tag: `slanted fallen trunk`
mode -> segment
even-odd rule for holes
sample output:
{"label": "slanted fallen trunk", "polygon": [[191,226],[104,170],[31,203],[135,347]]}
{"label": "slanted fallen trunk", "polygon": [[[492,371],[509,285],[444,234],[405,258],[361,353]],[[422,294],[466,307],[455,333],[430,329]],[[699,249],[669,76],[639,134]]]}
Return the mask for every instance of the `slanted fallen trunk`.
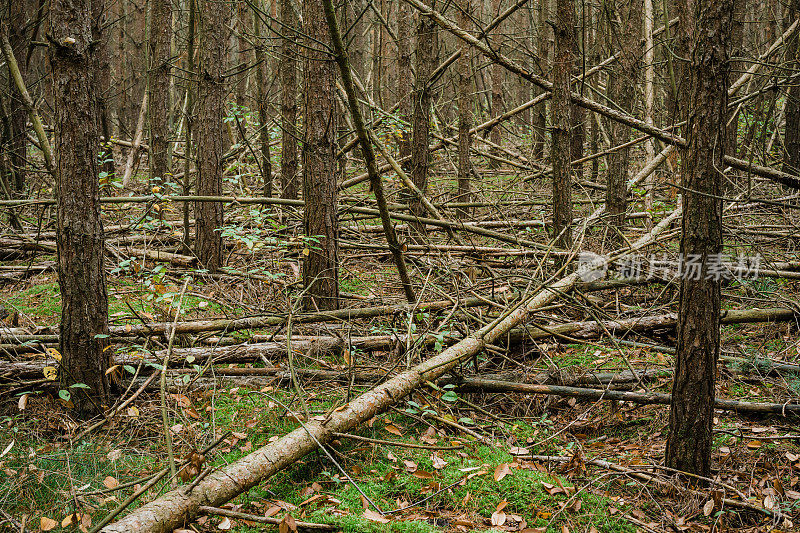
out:
{"label": "slanted fallen trunk", "polygon": [[[497,319],[439,354],[400,374],[355,399],[342,408],[334,411],[323,421],[313,421],[213,473],[195,485],[192,492],[176,489],[141,507],[115,524],[105,526],[101,531],[108,533],[136,532],[141,533],[163,533],[185,525],[197,516],[201,505],[218,507],[270,477],[334,438],[335,433],[346,433],[373,417],[383,412],[427,381],[435,380],[501,337],[532,313],[571,291],[579,280],[579,273],[573,273],[541,289],[533,296],[524,299]],[[635,251],[653,242],[654,238],[680,216],[679,208],[630,247]]]}

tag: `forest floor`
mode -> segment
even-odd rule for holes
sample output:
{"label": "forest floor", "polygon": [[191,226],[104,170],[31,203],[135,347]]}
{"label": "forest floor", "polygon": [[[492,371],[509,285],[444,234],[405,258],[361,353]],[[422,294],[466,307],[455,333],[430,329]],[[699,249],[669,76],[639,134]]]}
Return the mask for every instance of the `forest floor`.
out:
{"label": "forest floor", "polygon": [[[669,406],[507,393],[459,392],[441,383],[422,388],[355,432],[360,440],[343,435],[331,445],[332,460],[319,450],[227,505],[227,510],[283,520],[282,533],[296,521],[331,524],[346,532],[522,531],[539,532],[790,531],[800,526],[800,428],[792,417],[717,412],[714,422],[713,483],[690,492],[686,483],[657,466],[663,464]],[[502,305],[409,312],[366,319],[178,336],[175,347],[202,346],[210,352],[232,342],[246,343],[259,335],[275,338],[389,336],[430,333],[433,341],[395,340],[382,349],[314,348],[243,363],[202,364],[191,356],[173,364],[165,406],[150,388],[106,425],[76,440],[87,424],[72,417],[68,391],[58,391],[55,382],[34,384],[3,375],[0,445],[0,518],[6,531],[87,531],[167,465],[162,409],[166,408],[176,457],[196,463],[196,471],[229,463],[310,420],[327,415],[376,383],[355,378],[360,373],[391,375],[421,360],[496,316]],[[301,241],[299,211],[268,206],[226,205],[227,272],[213,278],[195,268],[137,258],[133,248],[188,253],[181,243],[181,205],[158,200],[150,204],[112,204],[104,209],[106,226],[133,225],[135,229],[109,234],[108,289],[112,326],[173,320],[179,307],[181,321],[272,314],[283,317],[299,312]],[[663,329],[588,340],[560,337],[494,345],[458,369],[458,375],[510,376],[531,382],[545,371],[559,383],[590,372],[663,371],[647,382],[620,384],[619,389],[669,393],[674,330]],[[555,269],[543,255],[409,250],[408,256],[420,302],[478,296],[495,301],[547,278]],[[800,374],[765,371],[765,361],[800,364],[800,344],[794,322],[723,325],[722,354],[716,396],[750,402],[794,403],[800,394]],[[387,250],[373,249],[384,242],[373,221],[341,217],[341,307],[356,308],[403,303],[402,292]],[[633,318],[677,311],[677,284],[656,282],[566,297],[532,317],[538,324],[551,325],[602,318]],[[797,215],[764,206],[725,215],[727,254],[762,254],[762,265],[795,259]],[[46,270],[0,280],[0,303],[10,314],[5,321],[32,334],[56,334],[61,309],[56,273]],[[473,221],[548,221],[548,207],[520,203],[548,199],[547,181],[523,182],[508,173],[487,171],[476,199],[489,205],[473,210]],[[725,309],[797,307],[798,279],[760,278],[729,282],[723,290]],[[115,350],[141,360],[115,370],[126,385],[132,376],[149,375],[157,365],[145,355],[168,344],[163,337],[117,343]],[[254,369],[290,363],[296,368],[341,372],[344,380],[224,375],[230,368]],[[5,350],[5,360],[57,365],[56,345],[31,341]],[[209,513],[185,528],[194,531],[257,531],[265,527],[251,520]],[[53,252],[27,250],[7,254],[3,266],[45,265],[55,260]],[[52,210],[33,206],[20,212],[28,228],[53,231]],[[601,191],[576,188],[576,217],[588,214],[602,198]],[[497,230],[542,243],[549,241],[541,223]],[[455,188],[452,175],[440,174],[431,185],[432,202],[444,202]],[[177,482],[164,479],[139,497],[128,510],[151,500]],[[585,233],[582,249],[602,251],[605,234],[599,229]],[[466,233],[460,235],[469,245],[517,247]],[[645,218],[628,220],[627,238],[645,233]],[[659,243],[656,253],[677,255],[677,238]],[[656,204],[655,221],[676,205],[668,196]],[[430,232],[428,242],[453,245],[444,232]],[[722,504],[722,496],[748,502],[750,510]],[[617,471],[590,464],[598,458],[622,467]],[[226,186],[241,196],[249,191],[236,181]],[[643,211],[641,197],[636,195],[629,211]],[[765,185],[767,198],[781,195]],[[216,442],[201,460],[198,452]]]}

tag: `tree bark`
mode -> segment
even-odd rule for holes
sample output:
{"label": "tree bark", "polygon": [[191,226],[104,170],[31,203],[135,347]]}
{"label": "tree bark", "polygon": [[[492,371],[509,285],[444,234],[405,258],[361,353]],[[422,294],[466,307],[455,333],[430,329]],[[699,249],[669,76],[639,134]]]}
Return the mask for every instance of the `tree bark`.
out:
{"label": "tree bark", "polygon": [[555,39],[555,53],[553,63],[553,95],[551,105],[551,116],[552,138],[551,156],[553,169],[553,237],[558,248],[569,249],[572,245],[572,237],[570,225],[572,221],[571,182],[571,154],[572,104],[570,96],[573,63],[575,14],[572,0],[556,0],[556,18],[554,27]]}
{"label": "tree bark", "polygon": [[[8,152],[7,164],[12,178],[10,184],[16,193],[24,193],[26,185],[26,153],[28,142],[26,135],[28,113],[22,97],[16,89],[10,71],[8,77],[9,83],[8,114],[10,128],[7,148]],[[13,0],[4,7],[4,12],[8,15],[3,29],[8,31],[8,37],[14,56],[18,58],[17,65],[24,83],[27,77],[27,63],[21,59],[25,57],[24,51],[28,43],[25,30],[27,26],[26,0]]]}
{"label": "tree bark", "polygon": [[[787,93],[785,113],[785,126],[783,171],[794,174],[800,173],[800,84],[796,81],[789,86]],[[795,31],[787,45],[788,67],[792,73],[800,72],[800,35]],[[789,7],[787,20],[791,21],[796,20],[800,13],[800,0],[791,0]]]}
{"label": "tree bark", "polygon": [[[683,156],[683,217],[680,250],[684,262],[679,299],[678,338],[666,454],[666,465],[683,471],[706,476],[710,475],[715,383],[720,339],[719,334],[721,299],[720,279],[715,277],[708,266],[718,258],[722,250],[722,202],[719,198],[723,177],[729,74],[728,48],[734,0],[714,0],[707,2],[697,2],[682,20],[684,30],[691,28],[695,39],[687,72],[690,83],[688,137]],[[697,272],[687,267],[693,260],[702,265]]]}
{"label": "tree bark", "polygon": [[[100,211],[97,156],[100,149],[98,130],[99,122],[94,90],[96,86],[91,0],[54,0],[50,8],[50,62],[53,78],[56,169],[58,274],[62,300],[59,347],[62,357],[61,385],[72,393],[72,401],[79,415],[87,416],[100,413],[109,405],[112,386],[106,373],[111,355],[104,336],[108,330],[108,306],[103,259],[104,241]],[[78,383],[85,384],[88,388],[67,388]]]}
{"label": "tree bark", "polygon": [[[472,54],[470,48],[466,43],[461,43],[461,57],[457,60],[458,112],[458,157],[457,178],[458,182],[457,195],[457,202],[469,202],[471,198],[470,189],[470,182],[471,164],[469,155],[471,142],[470,130],[472,126],[472,111],[473,107],[472,94],[472,83],[471,68]],[[468,28],[470,24],[470,15],[472,11],[471,0],[463,0],[460,17],[460,23],[463,28]],[[458,218],[466,219],[469,215],[469,209],[460,207],[457,211]]]}
{"label": "tree bark", "polygon": [[[498,64],[491,65],[491,114],[496,115],[502,114],[503,109],[503,88],[504,68]],[[491,130],[490,139],[493,144],[500,146],[502,143],[502,125],[499,124]],[[501,13],[502,0],[492,0],[489,21]],[[493,36],[490,41],[493,49],[500,51],[502,47],[502,36]],[[501,166],[497,160],[492,160],[489,165],[494,168]],[[496,148],[492,148],[495,155],[500,155]],[[495,28],[495,32],[499,33],[499,28]]]}
{"label": "tree bark", "polygon": [[[412,100],[412,91],[413,77],[411,67],[411,42],[412,8],[404,2],[400,1],[398,5],[397,26],[397,65],[398,93],[397,97],[399,102],[398,113],[403,125],[398,140],[399,155],[402,160],[411,156],[411,133],[407,125],[410,124],[413,111]],[[405,169],[410,172],[410,167],[406,164]]]}
{"label": "tree bark", "polygon": [[282,26],[280,78],[281,90],[281,122],[282,127],[281,160],[281,197],[288,199],[297,199],[299,187],[297,175],[298,171],[297,141],[298,131],[296,123],[298,106],[297,101],[297,47],[295,43],[298,20],[291,0],[280,0],[280,15]]}
{"label": "tree bark", "polygon": [[[608,89],[609,99],[631,115],[635,115],[636,97],[642,51],[640,43],[640,28],[642,28],[642,9],[636,1],[626,0],[615,0],[604,3],[606,24],[609,29],[612,52],[619,55],[618,61],[614,63],[609,74]],[[612,250],[623,242],[622,231],[624,227],[627,193],[626,185],[629,171],[630,148],[626,146],[608,156],[608,170],[606,186],[606,211],[610,232],[608,236]],[[608,130],[613,146],[624,145],[630,138],[630,127],[615,121],[609,121]]]}
{"label": "tree bark", "polygon": [[170,105],[169,92],[171,73],[172,9],[171,0],[150,0],[150,32],[148,41],[150,66],[148,74],[150,143],[149,159],[151,183],[155,185],[168,179],[170,171],[168,157],[169,123]]}
{"label": "tree bark", "polygon": [[[260,169],[263,181],[262,195],[268,198],[272,196],[273,180],[270,147],[270,128],[267,76],[268,78],[268,61],[264,42],[265,36],[261,28],[260,14],[253,15],[253,32],[256,37],[256,43],[254,52],[256,64],[256,76],[257,102],[259,122],[259,141],[261,152],[261,160]],[[258,0],[260,7],[264,3]]]}
{"label": "tree bark", "polygon": [[[413,95],[412,168],[411,175],[413,183],[423,194],[427,196],[430,161],[429,143],[430,139],[431,101],[431,94],[428,82],[432,70],[436,67],[438,43],[438,26],[427,17],[419,16],[417,20],[416,35],[415,66],[416,74]],[[410,210],[412,214],[421,217],[425,216],[426,211],[419,198],[412,195],[409,201]],[[424,232],[421,224],[413,223],[415,239],[419,239]]]}
{"label": "tree bark", "polygon": [[[306,55],[304,74],[304,140],[302,152],[303,164],[304,231],[307,240],[303,258],[304,308],[311,310],[317,309],[324,310],[337,309],[339,305],[337,187],[336,158],[336,139],[338,107],[335,97],[336,66],[329,53],[319,50],[319,44],[310,43]],[[330,37],[321,0],[304,0],[303,7],[304,34],[317,42],[329,45]]]}
{"label": "tree bark", "polygon": [[[197,151],[198,155],[197,194],[201,196],[216,196],[222,193],[223,155],[226,143],[225,132],[226,96],[225,73],[227,62],[227,52],[228,29],[232,12],[228,5],[210,0],[199,0],[197,13],[200,39],[200,57],[197,90]],[[196,232],[195,251],[202,265],[211,272],[216,272],[222,266],[223,260],[222,238],[219,229],[223,224],[223,204],[195,202]]]}

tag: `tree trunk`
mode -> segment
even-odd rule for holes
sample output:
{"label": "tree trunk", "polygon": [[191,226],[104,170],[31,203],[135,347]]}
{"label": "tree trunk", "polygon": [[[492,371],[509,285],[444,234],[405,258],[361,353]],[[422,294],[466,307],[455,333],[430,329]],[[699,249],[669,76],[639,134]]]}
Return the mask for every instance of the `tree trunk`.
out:
{"label": "tree trunk", "polygon": [[[336,145],[337,118],[339,111],[335,96],[336,65],[330,55],[311,43],[305,54],[304,84],[305,102],[304,110],[303,177],[303,197],[306,202],[304,212],[304,230],[307,240],[303,257],[304,307],[309,310],[328,310],[338,308],[338,239]],[[320,43],[330,44],[330,37],[321,0],[304,0],[303,7],[304,34]]]}
{"label": "tree trunk", "polygon": [[[788,87],[785,112],[785,127],[783,171],[788,173],[797,174],[800,170],[800,83],[794,82]],[[788,44],[787,51],[789,72],[795,73],[800,71],[800,35],[795,31]],[[800,0],[791,0],[788,11],[787,20],[794,21],[800,14]],[[728,155],[735,155],[734,152]]]}
{"label": "tree trunk", "polygon": [[[272,196],[272,166],[270,150],[270,129],[268,91],[267,85],[268,71],[268,61],[264,41],[265,37],[261,28],[260,15],[256,14],[253,18],[253,32],[256,38],[256,44],[255,49],[257,102],[259,121],[259,142],[261,150],[262,160],[260,166],[263,182],[262,195],[268,198]],[[263,2],[259,1],[259,6],[263,6]]]}
{"label": "tree trunk", "polygon": [[[504,68],[498,64],[491,65],[491,111],[494,116],[500,115],[503,111],[503,88]],[[502,124],[499,124],[491,129],[490,141],[499,147],[502,143]],[[499,26],[492,31],[497,35],[491,38],[492,47],[497,51],[501,51],[502,45],[502,38]],[[492,0],[489,20],[492,20],[500,14],[502,5],[502,0]],[[498,160],[490,160],[490,166],[496,168],[500,166]],[[494,155],[500,156],[501,152],[495,148],[491,149]]]}
{"label": "tree trunk", "polygon": [[[413,97],[412,171],[412,181],[423,194],[427,194],[430,159],[429,149],[431,108],[431,93],[428,86],[428,82],[431,73],[436,66],[438,42],[438,27],[429,17],[419,16],[417,21],[415,63],[416,76]],[[411,213],[421,217],[427,214],[418,196],[414,195],[410,199],[409,204]],[[414,223],[414,232],[418,238],[424,232],[422,226]]]}
{"label": "tree trunk", "polygon": [[170,171],[168,161],[169,151],[168,147],[170,102],[169,93],[171,70],[172,9],[171,0],[150,0],[150,32],[148,41],[150,62],[148,83],[149,101],[150,149],[149,153],[150,175],[151,182],[155,185],[168,179]]}
{"label": "tree trunk", "polygon": [[111,120],[109,106],[111,91],[111,69],[109,52],[110,46],[110,37],[107,26],[108,22],[106,0],[92,0],[92,24],[93,38],[97,49],[95,53],[97,89],[95,96],[98,109],[100,124],[100,132],[104,139],[103,149],[100,162],[102,171],[106,173],[106,184],[116,171],[113,148],[110,141],[112,136]]}
{"label": "tree trunk", "polygon": [[[696,36],[687,71],[690,81],[688,138],[683,157],[682,177],[684,186],[682,231],[680,249],[684,263],[680,289],[676,357],[665,464],[679,470],[705,476],[710,476],[712,435],[715,393],[715,381],[720,344],[720,279],[714,276],[709,266],[719,259],[722,248],[722,202],[719,198],[722,183],[723,155],[725,144],[729,75],[728,49],[734,0],[715,0],[707,2],[697,2],[687,14],[692,17],[681,21]],[[690,266],[694,261],[701,266],[696,272]]]}
{"label": "tree trunk", "polygon": [[[412,89],[413,77],[411,67],[411,52],[410,39],[412,19],[412,8],[406,3],[400,0],[398,5],[397,58],[398,95],[399,105],[398,111],[399,117],[404,123],[398,141],[399,156],[401,160],[407,158],[411,155],[411,134],[407,124],[411,124],[412,110]],[[406,171],[410,171],[410,166],[406,163],[404,167]]]}
{"label": "tree trunk", "polygon": [[[200,0],[197,15],[200,28],[200,59],[197,89],[197,153],[198,157],[197,194],[201,196],[213,196],[222,194],[223,155],[226,143],[225,132],[226,87],[225,83],[227,36],[232,12],[225,3],[220,4],[211,0]],[[196,230],[196,254],[202,265],[211,272],[216,272],[223,264],[223,245],[219,229],[223,224],[223,208],[221,203],[197,202],[195,206]]]}
{"label": "tree trunk", "polygon": [[[56,0],[50,6],[50,61],[53,79],[56,169],[58,271],[62,302],[59,346],[62,357],[61,383],[63,388],[70,391],[77,413],[84,416],[97,414],[110,405],[111,384],[107,373],[112,352],[104,350],[108,345],[104,336],[108,330],[108,306],[103,259],[104,241],[100,211],[97,156],[100,149],[98,130],[99,122],[94,92],[96,87],[94,50],[92,34],[92,0]],[[84,384],[89,388],[67,388],[78,383]]]}
{"label": "tree trunk", "polygon": [[[640,4],[627,0],[615,0],[606,3],[604,9],[607,19],[606,23],[611,37],[612,52],[619,54],[619,58],[613,65],[609,74],[608,89],[609,99],[631,115],[635,115],[636,98],[641,55],[640,34],[642,26],[642,13]],[[623,242],[622,233],[625,217],[627,195],[626,190],[630,158],[630,147],[624,147],[607,156],[609,164],[606,187],[606,211],[610,232],[608,236],[612,249],[617,247]],[[608,130],[613,146],[624,145],[630,138],[630,128],[616,121],[609,121]]]}
{"label": "tree trunk", "polygon": [[[472,111],[473,105],[472,98],[471,67],[472,55],[470,46],[461,42],[461,56],[457,61],[458,107],[458,179],[457,202],[469,202],[471,198],[470,189],[470,182],[471,164],[469,156],[471,141],[470,130],[472,126]],[[472,11],[471,0],[463,0],[459,24],[465,29],[470,27],[470,15]],[[460,207],[457,211],[457,217],[464,219],[468,217],[470,210]]]}
{"label": "tree trunk", "polygon": [[553,63],[553,93],[551,105],[552,146],[551,155],[553,170],[553,237],[558,247],[568,249],[572,244],[571,225],[572,219],[571,184],[571,137],[572,119],[570,91],[573,65],[575,14],[572,0],[556,0],[556,18],[554,27],[555,39],[555,51]]}
{"label": "tree trunk", "polygon": [[281,169],[281,198],[297,199],[299,186],[297,176],[298,172],[297,141],[298,130],[296,125],[297,119],[297,48],[295,42],[297,36],[294,32],[297,28],[298,22],[292,0],[280,0],[280,16],[282,24],[281,54],[282,62],[280,67],[281,101],[282,138]]}
{"label": "tree trunk", "polygon": [[[9,89],[8,110],[10,126],[7,163],[12,178],[9,185],[18,193],[24,193],[26,185],[26,152],[28,143],[26,135],[28,112],[18,91],[14,88],[14,84],[9,73]],[[9,40],[14,56],[18,59],[17,63],[23,80],[26,81],[27,65],[23,60],[28,42],[25,30],[27,26],[26,0],[12,0],[4,9],[8,16],[6,20]]]}
{"label": "tree trunk", "polygon": [[[548,78],[550,69],[549,62],[551,51],[549,34],[553,31],[547,22],[550,15],[552,0],[537,0],[536,10],[537,20],[536,40],[538,53],[537,70],[540,76]],[[543,160],[546,142],[547,112],[546,103],[542,103],[534,109],[534,113],[531,136],[532,140],[532,157],[536,160]],[[541,88],[534,87],[534,97],[544,92]]]}

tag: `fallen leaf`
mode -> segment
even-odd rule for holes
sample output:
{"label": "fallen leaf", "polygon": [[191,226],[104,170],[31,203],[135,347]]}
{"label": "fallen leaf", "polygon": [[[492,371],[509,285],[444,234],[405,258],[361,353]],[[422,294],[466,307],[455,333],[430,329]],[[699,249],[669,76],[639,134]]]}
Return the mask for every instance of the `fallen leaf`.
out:
{"label": "fallen leaf", "polygon": [[707,517],[710,516],[714,509],[715,504],[713,499],[711,499],[707,501],[703,507],[703,515]]}
{"label": "fallen leaf", "polygon": [[491,524],[494,526],[503,526],[505,523],[507,518],[504,511],[495,511],[491,516]]}
{"label": "fallen leaf", "polygon": [[440,470],[446,467],[448,463],[442,459],[436,454],[435,453],[431,455],[432,464],[434,469]]}
{"label": "fallen leaf", "polygon": [[502,463],[497,466],[494,472],[494,480],[499,482],[501,480],[505,477],[510,473],[510,469],[508,463]]}
{"label": "fallen leaf", "polygon": [[509,448],[509,453],[513,455],[526,455],[530,454],[530,453],[529,449],[523,447],[511,446]]}
{"label": "fallen leaf", "polygon": [[29,396],[29,394],[25,394],[21,395],[18,401],[18,408],[20,411],[25,410]]}
{"label": "fallen leaf", "polygon": [[43,369],[43,374],[45,378],[49,381],[55,381],[58,376],[58,370],[53,366],[45,366]]}
{"label": "fallen leaf", "polygon": [[386,424],[384,428],[387,432],[391,433],[398,436],[402,436],[402,432],[399,428],[392,424]]}
{"label": "fallen leaf", "polygon": [[406,468],[407,472],[411,473],[415,472],[418,468],[418,464],[413,461],[407,460],[403,460],[403,462]]}
{"label": "fallen leaf", "polygon": [[48,517],[42,516],[40,519],[40,527],[41,531],[49,531],[55,528],[58,524],[58,522]]}
{"label": "fallen leaf", "polygon": [[413,472],[414,477],[416,477],[420,479],[431,479],[434,477],[432,473],[426,471],[420,470],[415,470],[417,471]]}
{"label": "fallen leaf", "polygon": [[134,406],[129,406],[131,407],[128,407],[126,412],[128,417],[134,418],[138,418],[139,416],[139,412],[138,408]]}
{"label": "fallen leaf", "polygon": [[753,450],[758,449],[762,446],[762,442],[759,440],[755,439],[748,442],[747,445],[748,448]]}
{"label": "fallen leaf", "polygon": [[223,530],[227,530],[231,529],[232,525],[230,520],[228,517],[224,517],[217,526],[218,529]]}
{"label": "fallen leaf", "polygon": [[380,523],[386,523],[390,522],[390,519],[370,509],[365,509],[362,516],[368,520]]}
{"label": "fallen leaf", "polygon": [[103,481],[104,486],[109,489],[114,489],[118,487],[119,483],[117,479],[111,476],[107,476]]}

